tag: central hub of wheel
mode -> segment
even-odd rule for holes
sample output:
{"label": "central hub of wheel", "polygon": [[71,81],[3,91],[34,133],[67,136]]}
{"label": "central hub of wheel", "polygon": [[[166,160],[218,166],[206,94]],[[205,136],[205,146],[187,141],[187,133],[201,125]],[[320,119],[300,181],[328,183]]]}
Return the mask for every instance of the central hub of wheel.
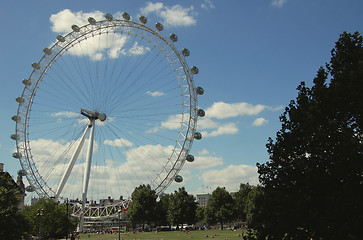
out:
{"label": "central hub of wheel", "polygon": [[104,121],[105,121],[107,117],[106,114],[102,113],[100,113],[97,111],[92,111],[84,109],[81,108],[81,114],[89,118],[89,119],[93,119],[94,120],[98,119],[103,122]]}

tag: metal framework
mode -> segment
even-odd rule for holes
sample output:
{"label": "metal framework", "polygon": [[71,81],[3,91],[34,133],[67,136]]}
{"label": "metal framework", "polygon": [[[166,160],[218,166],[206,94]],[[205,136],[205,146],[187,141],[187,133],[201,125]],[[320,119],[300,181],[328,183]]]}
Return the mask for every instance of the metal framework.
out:
{"label": "metal framework", "polygon": [[[38,140],[33,138],[30,131],[34,124],[33,117],[34,104],[49,104],[47,103],[39,103],[36,96],[42,85],[46,89],[48,81],[53,79],[46,79],[51,70],[57,67],[56,62],[62,62],[62,58],[70,54],[74,48],[94,38],[114,34],[114,36],[131,36],[145,42],[162,54],[172,68],[180,93],[181,105],[179,124],[174,145],[170,151],[169,156],[165,157],[163,166],[156,172],[153,178],[149,179],[149,183],[158,195],[162,193],[178,175],[186,160],[191,159],[190,150],[194,138],[200,139],[201,135],[196,132],[196,124],[198,116],[204,116],[204,111],[197,108],[197,95],[203,93],[202,89],[194,86],[193,75],[198,74],[198,69],[194,67],[190,68],[184,58],[190,54],[186,48],[181,53],[175,48],[174,43],[177,39],[176,34],[171,34],[169,40],[159,33],[163,28],[160,23],[156,23],[156,30],[146,26],[146,17],[140,17],[141,23],[132,21],[125,14],[123,20],[113,19],[111,15],[106,15],[106,20],[97,21],[92,18],[88,19],[89,24],[79,27],[73,24],[71,32],[63,36],[58,34],[57,40],[52,46],[43,50],[44,54],[40,61],[32,64],[33,70],[29,78],[22,80],[25,86],[21,96],[15,99],[19,104],[17,114],[11,118],[16,122],[16,133],[10,137],[16,141],[17,150],[12,157],[19,159],[20,163],[30,185],[26,190],[34,191],[41,197],[60,197],[82,148],[88,134],[90,135],[88,141],[89,147],[83,184],[82,208],[78,203],[74,205],[74,215],[79,216],[83,215],[87,221],[116,217],[117,211],[125,209],[125,201],[112,206],[94,207],[86,205],[89,176],[91,171],[94,137],[96,124],[99,120],[94,115],[88,116],[89,122],[84,125],[86,127],[78,145],[77,149],[69,160],[67,170],[63,171],[63,176],[57,186],[51,185],[49,182],[52,177],[52,172],[46,173],[42,167],[43,162],[38,161],[35,151],[36,147],[34,142]],[[63,154],[62,159],[73,149],[73,145],[67,148],[68,152]],[[53,168],[57,169],[59,163],[55,162]],[[91,109],[87,110],[81,109],[81,111],[90,111],[99,109]],[[55,115],[59,113],[48,113]],[[78,106],[82,108],[86,106]]]}

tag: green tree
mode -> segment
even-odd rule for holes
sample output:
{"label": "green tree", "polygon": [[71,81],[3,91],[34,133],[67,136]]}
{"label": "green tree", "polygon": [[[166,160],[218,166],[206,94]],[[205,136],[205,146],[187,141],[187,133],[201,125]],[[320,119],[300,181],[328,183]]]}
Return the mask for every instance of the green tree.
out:
{"label": "green tree", "polygon": [[197,222],[199,222],[203,223],[204,226],[207,222],[205,211],[205,207],[201,206],[197,206],[196,213],[196,218]]}
{"label": "green tree", "polygon": [[171,199],[169,194],[164,194],[158,197],[161,197],[157,203],[157,208],[156,206],[157,211],[156,215],[157,223],[158,226],[169,226],[169,228],[171,228],[171,224],[169,220],[168,222],[168,212],[170,204],[170,199]]}
{"label": "green tree", "polygon": [[180,223],[183,230],[183,223],[192,224],[196,223],[196,214],[197,204],[193,195],[189,195],[186,191],[184,187],[178,189],[178,191],[174,191],[174,193],[170,195],[170,202],[168,214],[169,220],[172,224],[177,225],[177,229],[180,229],[179,228]]}
{"label": "green tree", "polygon": [[251,190],[249,191],[247,196],[245,200],[245,206],[244,211],[246,218],[247,223],[249,227],[253,227],[257,224],[263,220],[262,210],[260,207],[264,200],[264,190],[262,186],[258,185],[259,186],[252,186]]}
{"label": "green tree", "polygon": [[21,237],[26,235],[26,233],[29,229],[29,225],[25,218],[21,213],[18,208],[19,200],[17,196],[19,189],[13,181],[11,177],[8,173],[1,173],[0,176],[0,225],[3,227],[0,227],[0,239],[21,239]]}
{"label": "green tree", "polygon": [[30,223],[31,227],[31,233],[34,235],[38,235],[40,231],[42,239],[56,239],[63,238],[67,235],[68,231],[71,232],[75,230],[77,226],[78,219],[70,217],[71,208],[69,208],[67,213],[67,208],[66,204],[61,204],[57,202],[53,199],[47,198],[42,198],[36,203],[30,206],[25,206],[22,211]]}
{"label": "green tree", "polygon": [[220,223],[221,229],[223,229],[223,224],[225,223],[233,220],[234,212],[234,201],[232,197],[228,191],[227,192],[225,188],[217,187],[212,193],[212,194],[211,198],[206,207],[206,211],[207,223],[210,224]]}
{"label": "green tree", "polygon": [[246,203],[248,195],[252,189],[254,187],[248,184],[247,182],[246,184],[241,183],[240,186],[239,191],[236,192],[233,197],[235,202],[235,215],[236,219],[243,221],[246,221]]}
{"label": "green tree", "polygon": [[363,104],[363,59],[362,36],[358,33],[350,34],[345,32],[340,37],[332,51],[331,61],[324,67],[320,68],[315,78],[313,87],[309,88],[303,82],[298,88],[298,95],[295,101],[291,101],[280,119],[283,128],[277,133],[276,141],[269,139],[267,146],[271,161],[258,165],[259,178],[264,187],[266,202],[261,206],[264,216],[258,227],[260,239],[265,239],[266,235],[279,239],[287,236],[293,239],[311,238],[316,239],[357,239],[361,238],[360,228],[363,223],[363,204],[361,194],[363,190],[363,134],[362,130]]}
{"label": "green tree", "polygon": [[136,187],[131,196],[132,197],[132,201],[129,208],[128,212],[128,216],[130,220],[134,226],[137,224],[142,224],[142,227],[144,230],[145,224],[150,224],[154,219],[156,215],[156,202],[157,196],[154,190],[151,189],[150,185],[144,186],[146,185],[141,185],[138,187]]}

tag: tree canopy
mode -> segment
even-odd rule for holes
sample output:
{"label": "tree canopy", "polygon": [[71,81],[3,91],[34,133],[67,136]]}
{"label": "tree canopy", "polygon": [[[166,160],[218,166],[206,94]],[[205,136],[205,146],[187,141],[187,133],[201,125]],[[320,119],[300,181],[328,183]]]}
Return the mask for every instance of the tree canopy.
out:
{"label": "tree canopy", "polygon": [[0,239],[20,239],[28,230],[29,226],[24,216],[20,213],[18,208],[19,200],[17,194],[19,193],[19,189],[13,181],[12,177],[7,173],[0,173],[0,225],[2,226],[0,229]]}
{"label": "tree canopy", "polygon": [[170,195],[170,199],[168,213],[168,217],[171,224],[177,225],[178,228],[181,223],[183,229],[183,223],[192,224],[196,223],[196,214],[197,204],[193,195],[189,195],[186,191],[184,187],[178,189],[178,191],[174,191],[174,193]]}
{"label": "tree canopy", "polygon": [[340,37],[331,53],[332,57],[329,63],[319,69],[310,88],[303,82],[297,87],[298,95],[296,100],[292,100],[281,117],[282,128],[277,133],[275,142],[270,137],[267,147],[270,158],[269,162],[262,164],[258,164],[259,179],[264,187],[266,200],[261,208],[264,212],[264,216],[259,228],[261,239],[268,235],[280,239],[287,234],[291,239],[306,237],[328,239],[357,239],[361,237],[359,231],[363,223],[363,204],[361,195],[363,188],[363,134],[362,130],[363,104],[363,59],[362,36],[358,33],[351,34],[344,32]]}
{"label": "tree canopy", "polygon": [[30,206],[26,206],[21,210],[26,217],[32,227],[30,231],[33,235],[38,235],[39,231],[43,239],[57,239],[65,237],[69,232],[73,232],[76,228],[79,219],[72,218],[70,217],[71,209],[69,206],[68,213],[66,204],[61,204],[50,198],[41,198],[38,202]]}
{"label": "tree canopy", "polygon": [[223,224],[227,222],[232,220],[234,215],[234,201],[232,197],[228,191],[227,192],[225,188],[217,187],[212,193],[212,194],[211,198],[206,207],[206,215],[208,224],[211,224],[220,223],[221,227],[222,230],[223,228]]}
{"label": "tree canopy", "polygon": [[138,187],[136,187],[132,194],[132,202],[130,205],[128,212],[128,216],[133,225],[142,224],[143,230],[146,223],[151,223],[156,215],[156,202],[157,196],[154,190],[151,189],[150,185],[141,185]]}

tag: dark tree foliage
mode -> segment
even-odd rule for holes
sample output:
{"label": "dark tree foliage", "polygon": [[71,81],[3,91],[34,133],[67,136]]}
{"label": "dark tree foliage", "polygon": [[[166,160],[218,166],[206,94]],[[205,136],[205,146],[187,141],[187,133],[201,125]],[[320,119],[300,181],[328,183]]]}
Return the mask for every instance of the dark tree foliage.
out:
{"label": "dark tree foliage", "polygon": [[136,187],[132,194],[132,201],[129,208],[128,212],[128,216],[130,220],[134,226],[137,224],[142,224],[143,230],[146,223],[149,224],[153,221],[156,215],[156,202],[157,196],[154,190],[151,189],[150,185],[144,186],[146,185],[141,185],[138,187]]}
{"label": "dark tree foliage", "polygon": [[363,59],[362,36],[358,33],[351,34],[343,32],[331,53],[331,60],[325,68],[321,67],[317,73],[312,87],[307,87],[304,82],[298,87],[298,95],[296,100],[291,101],[280,119],[283,128],[277,133],[276,141],[270,139],[267,145],[270,161],[258,166],[259,178],[265,190],[265,203],[261,206],[264,216],[257,228],[261,239],[268,235],[274,239],[288,238],[293,239],[358,239],[363,236],[360,229],[363,224],[363,141],[362,123],[363,111]]}
{"label": "dark tree foliage", "polygon": [[234,207],[235,207],[233,198],[230,194],[225,188],[217,187],[212,193],[211,199],[210,200],[206,207],[206,215],[208,224],[211,224],[220,223],[221,229],[223,229],[223,224],[232,220],[234,215]]}
{"label": "dark tree foliage", "polygon": [[191,224],[195,224],[196,222],[196,214],[197,204],[194,196],[187,193],[184,187],[178,189],[178,191],[174,191],[174,193],[170,195],[170,199],[168,213],[168,218],[171,224],[177,225],[178,229],[180,224],[183,230],[183,225],[184,223]]}
{"label": "dark tree foliage", "polygon": [[29,229],[28,223],[23,215],[19,211],[18,206],[19,200],[17,196],[19,189],[15,186],[11,176],[6,173],[2,173],[0,176],[0,235],[0,239],[21,239],[22,235],[23,237]]}
{"label": "dark tree foliage", "polygon": [[237,220],[246,221],[246,205],[249,192],[252,190],[253,186],[249,185],[249,183],[243,184],[242,182],[240,185],[240,189],[234,194],[235,208],[235,216]]}
{"label": "dark tree foliage", "polygon": [[205,211],[205,207],[201,206],[197,206],[196,213],[196,218],[197,222],[203,223],[202,224],[202,225],[206,225],[207,221]]}
{"label": "dark tree foliage", "polygon": [[254,227],[260,222],[263,220],[262,210],[260,207],[264,200],[264,191],[263,187],[258,185],[259,186],[252,186],[251,190],[248,193],[247,197],[245,201],[245,206],[244,211],[246,216],[246,220],[249,227]]}
{"label": "dark tree foliage", "polygon": [[169,194],[163,194],[157,203],[156,208],[156,217],[157,221],[156,222],[158,226],[169,226],[169,228],[171,228],[171,224],[169,220],[168,219],[168,211],[170,204],[170,200],[171,198]]}
{"label": "dark tree foliage", "polygon": [[61,204],[57,202],[53,199],[47,198],[42,198],[36,203],[30,206],[25,206],[22,211],[30,223],[31,229],[30,231],[32,235],[38,236],[39,232],[40,232],[42,239],[55,239],[64,238],[68,232],[74,232],[77,226],[78,220],[70,217],[71,210],[70,206],[67,214],[67,208],[66,204]]}

